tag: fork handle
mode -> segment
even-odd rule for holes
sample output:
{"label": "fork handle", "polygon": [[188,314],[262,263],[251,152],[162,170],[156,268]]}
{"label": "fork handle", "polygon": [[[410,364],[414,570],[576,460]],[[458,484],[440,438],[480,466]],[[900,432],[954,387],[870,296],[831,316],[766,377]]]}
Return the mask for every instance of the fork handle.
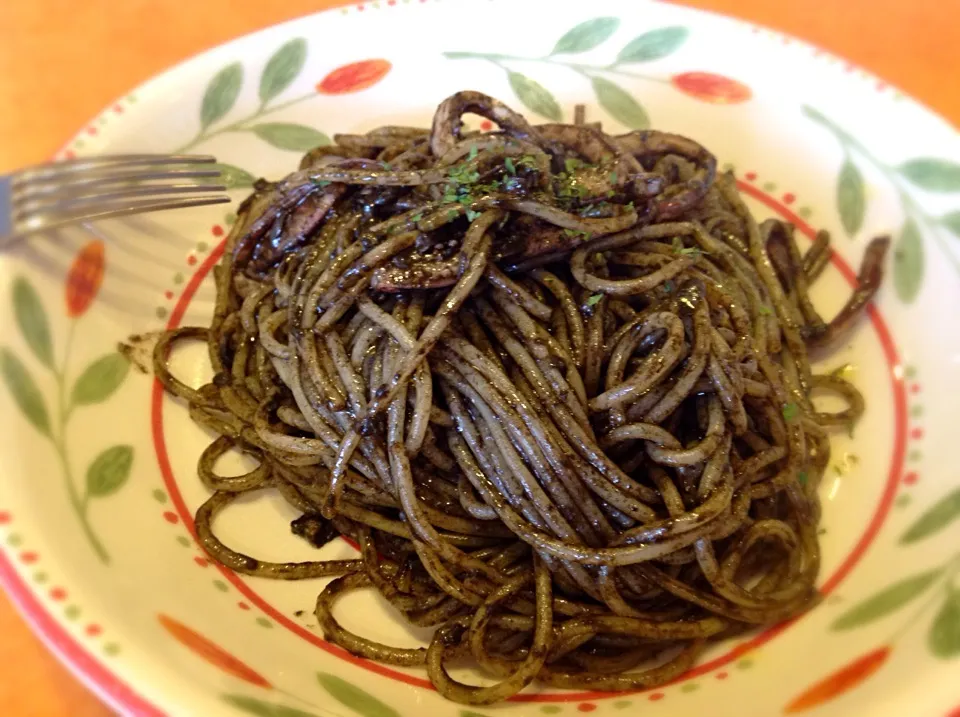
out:
{"label": "fork handle", "polygon": [[11,192],[12,176],[8,175],[0,175],[0,239],[12,233],[12,224],[11,209],[12,197]]}

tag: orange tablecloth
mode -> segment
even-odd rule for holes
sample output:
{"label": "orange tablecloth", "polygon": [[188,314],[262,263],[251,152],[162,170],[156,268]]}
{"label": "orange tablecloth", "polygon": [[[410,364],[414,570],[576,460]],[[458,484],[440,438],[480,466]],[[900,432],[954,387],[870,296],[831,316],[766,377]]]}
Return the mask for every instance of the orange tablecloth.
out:
{"label": "orange tablecloth", "polygon": [[[234,37],[274,23],[340,4],[337,0],[286,0],[276,3],[247,0],[122,0],[0,0],[0,161],[0,173],[47,158],[81,126],[115,98],[171,64]],[[956,0],[807,0],[786,3],[767,0],[684,0],[686,4],[737,16],[801,37],[868,69],[924,102],[960,126],[960,96],[956,79],[960,70],[960,3]],[[4,597],[0,595],[0,700],[6,714],[22,717],[102,717],[110,713],[43,650]]]}

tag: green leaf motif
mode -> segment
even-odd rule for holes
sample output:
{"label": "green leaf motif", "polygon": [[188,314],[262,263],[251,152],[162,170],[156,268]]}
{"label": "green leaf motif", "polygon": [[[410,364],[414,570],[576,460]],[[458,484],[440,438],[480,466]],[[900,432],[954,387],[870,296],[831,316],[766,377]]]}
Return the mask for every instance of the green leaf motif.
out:
{"label": "green leaf motif", "polygon": [[602,108],[618,122],[632,129],[647,129],[650,125],[650,120],[645,110],[634,97],[618,85],[604,78],[594,77],[592,81],[593,89]]}
{"label": "green leaf motif", "polygon": [[251,187],[256,179],[252,174],[238,167],[223,163],[218,163],[212,166],[221,172],[220,176],[217,180],[229,189]]}
{"label": "green leaf motif", "polygon": [[942,569],[937,569],[905,578],[886,587],[866,600],[859,603],[836,619],[831,626],[831,630],[846,630],[865,625],[887,616],[905,605],[925,591],[942,574]]}
{"label": "green leaf motif", "polygon": [[92,363],[84,370],[74,385],[72,392],[72,402],[78,405],[89,405],[99,403],[105,400],[117,390],[126,377],[129,369],[129,361],[119,353],[114,352],[103,356]]}
{"label": "green leaf motif", "polygon": [[20,276],[13,282],[12,297],[17,325],[24,339],[37,359],[49,368],[53,368],[53,350],[49,325],[45,310],[33,285],[24,277]]}
{"label": "green leaf motif", "polygon": [[365,691],[339,677],[326,673],[318,673],[318,679],[322,687],[337,701],[364,717],[400,717],[399,713],[391,707],[382,702]]}
{"label": "green leaf motif", "polygon": [[943,226],[955,235],[960,237],[960,211],[956,211],[940,217],[939,221],[943,224]]}
{"label": "green leaf motif", "polygon": [[329,137],[323,133],[308,126],[289,123],[261,123],[250,128],[259,138],[280,149],[301,152],[305,152],[319,146],[331,144]]}
{"label": "green leaf motif", "polygon": [[121,488],[129,476],[133,460],[134,451],[131,445],[117,445],[109,448],[100,453],[93,461],[88,468],[86,476],[87,495],[93,497],[105,497],[114,493]]}
{"label": "green leaf motif", "polygon": [[922,237],[916,221],[910,218],[905,223],[894,248],[893,267],[893,281],[895,290],[899,298],[905,303],[910,303],[916,298],[922,284],[925,265]]}
{"label": "green leaf motif", "polygon": [[307,44],[305,38],[294,38],[283,45],[272,55],[265,66],[260,79],[259,96],[262,105],[266,105],[269,101],[287,89],[300,73],[303,68],[307,55]]}
{"label": "green leaf motif", "polygon": [[960,191],[960,164],[937,158],[918,158],[903,163],[898,169],[903,176],[918,187],[935,192],[953,192]]}
{"label": "green leaf motif", "polygon": [[940,659],[950,659],[960,655],[960,590],[949,588],[946,601],[940,610],[930,629],[928,637],[928,645],[932,653]]}
{"label": "green leaf motif", "polygon": [[238,61],[225,67],[212,78],[207,87],[203,98],[200,110],[200,122],[203,129],[225,116],[236,102],[243,82],[243,67]]}
{"label": "green leaf motif", "polygon": [[909,544],[917,542],[938,532],[960,517],[960,487],[942,498],[918,518],[903,535],[900,540],[901,544]]}
{"label": "green leaf motif", "polygon": [[33,426],[42,434],[48,437],[51,435],[49,417],[43,398],[36,384],[25,366],[13,352],[5,347],[0,350],[0,373],[7,388],[19,409]]}
{"label": "green leaf motif", "polygon": [[585,52],[595,48],[607,40],[618,29],[620,21],[615,17],[599,17],[580,23],[562,36],[552,51],[551,55],[565,53],[569,54]]}
{"label": "green leaf motif", "polygon": [[838,178],[836,200],[843,228],[850,237],[856,236],[862,226],[866,208],[866,201],[863,178],[858,168],[848,157],[842,167]]}
{"label": "green leaf motif", "polygon": [[307,712],[282,705],[267,702],[243,695],[233,694],[221,695],[221,699],[234,707],[257,717],[318,717],[313,713]]}
{"label": "green leaf motif", "polygon": [[616,62],[621,63],[647,62],[663,58],[675,52],[686,40],[689,34],[688,28],[681,26],[670,26],[657,29],[638,36],[628,43],[620,52],[617,57]]}
{"label": "green leaf motif", "polygon": [[559,123],[562,119],[561,108],[551,93],[538,83],[522,74],[510,71],[508,74],[511,87],[521,102],[530,110]]}

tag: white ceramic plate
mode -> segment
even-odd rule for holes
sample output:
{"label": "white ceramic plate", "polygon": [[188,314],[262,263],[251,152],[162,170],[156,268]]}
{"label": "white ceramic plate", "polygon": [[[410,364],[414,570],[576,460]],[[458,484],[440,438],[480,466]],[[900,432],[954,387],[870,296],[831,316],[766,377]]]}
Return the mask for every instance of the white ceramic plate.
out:
{"label": "white ceramic plate", "polygon": [[[64,154],[191,149],[212,153],[233,166],[229,177],[240,186],[255,176],[279,177],[295,167],[302,152],[334,132],[427,122],[439,100],[462,88],[475,88],[501,98],[539,120],[570,120],[574,103],[587,102],[590,116],[615,129],[650,125],[694,136],[734,168],[757,215],[779,214],[810,237],[816,227],[831,230],[840,255],[817,294],[827,314],[839,306],[868,237],[884,232],[896,237],[887,284],[849,343],[829,364],[853,363],[853,380],[867,393],[868,409],[854,436],[835,442],[835,465],[824,485],[823,603],[799,621],[712,649],[692,673],[665,688],[621,695],[528,690],[509,704],[482,710],[482,714],[628,713],[754,717],[808,711],[817,715],[956,715],[960,702],[960,491],[948,441],[954,439],[960,381],[960,138],[947,124],[872,76],[802,43],[751,26],[669,5],[607,0],[560,4],[507,0],[387,0],[316,15],[257,33],[200,55],[117,101],[78,135]],[[320,639],[311,610],[320,585],[277,583],[230,574],[207,561],[191,536],[191,515],[204,497],[194,466],[205,439],[183,410],[113,352],[128,335],[206,320],[212,305],[210,274],[231,216],[214,208],[114,222],[34,241],[0,258],[1,398],[0,419],[0,579],[47,643],[103,698],[127,714],[412,716],[473,714],[436,696],[420,672],[388,668],[355,659]],[[311,557],[309,548],[285,529],[292,512],[277,500],[241,504],[223,518],[220,531],[232,545],[267,559]],[[418,638],[370,596],[342,612],[344,623],[386,640],[414,645]],[[199,379],[205,369],[200,353],[180,357],[181,370]],[[352,551],[338,541],[324,555]]]}

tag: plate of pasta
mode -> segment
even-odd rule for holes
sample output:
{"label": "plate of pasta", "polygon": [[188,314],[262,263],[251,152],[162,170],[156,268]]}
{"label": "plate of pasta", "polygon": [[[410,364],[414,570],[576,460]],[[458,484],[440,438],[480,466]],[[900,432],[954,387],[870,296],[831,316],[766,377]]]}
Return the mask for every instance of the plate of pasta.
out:
{"label": "plate of pasta", "polygon": [[959,388],[960,138],[948,124],[881,81],[805,43],[722,17],[658,3],[606,1],[560,8],[533,0],[364,3],[286,23],[221,46],[170,70],[118,100],[62,150],[65,157],[124,152],[202,152],[215,155],[234,204],[87,225],[23,244],[0,259],[2,420],[0,507],[0,581],[50,648],[120,713],[366,717],[596,714],[955,714],[960,700],[952,675],[960,658],[960,493],[947,451],[953,392]]}

